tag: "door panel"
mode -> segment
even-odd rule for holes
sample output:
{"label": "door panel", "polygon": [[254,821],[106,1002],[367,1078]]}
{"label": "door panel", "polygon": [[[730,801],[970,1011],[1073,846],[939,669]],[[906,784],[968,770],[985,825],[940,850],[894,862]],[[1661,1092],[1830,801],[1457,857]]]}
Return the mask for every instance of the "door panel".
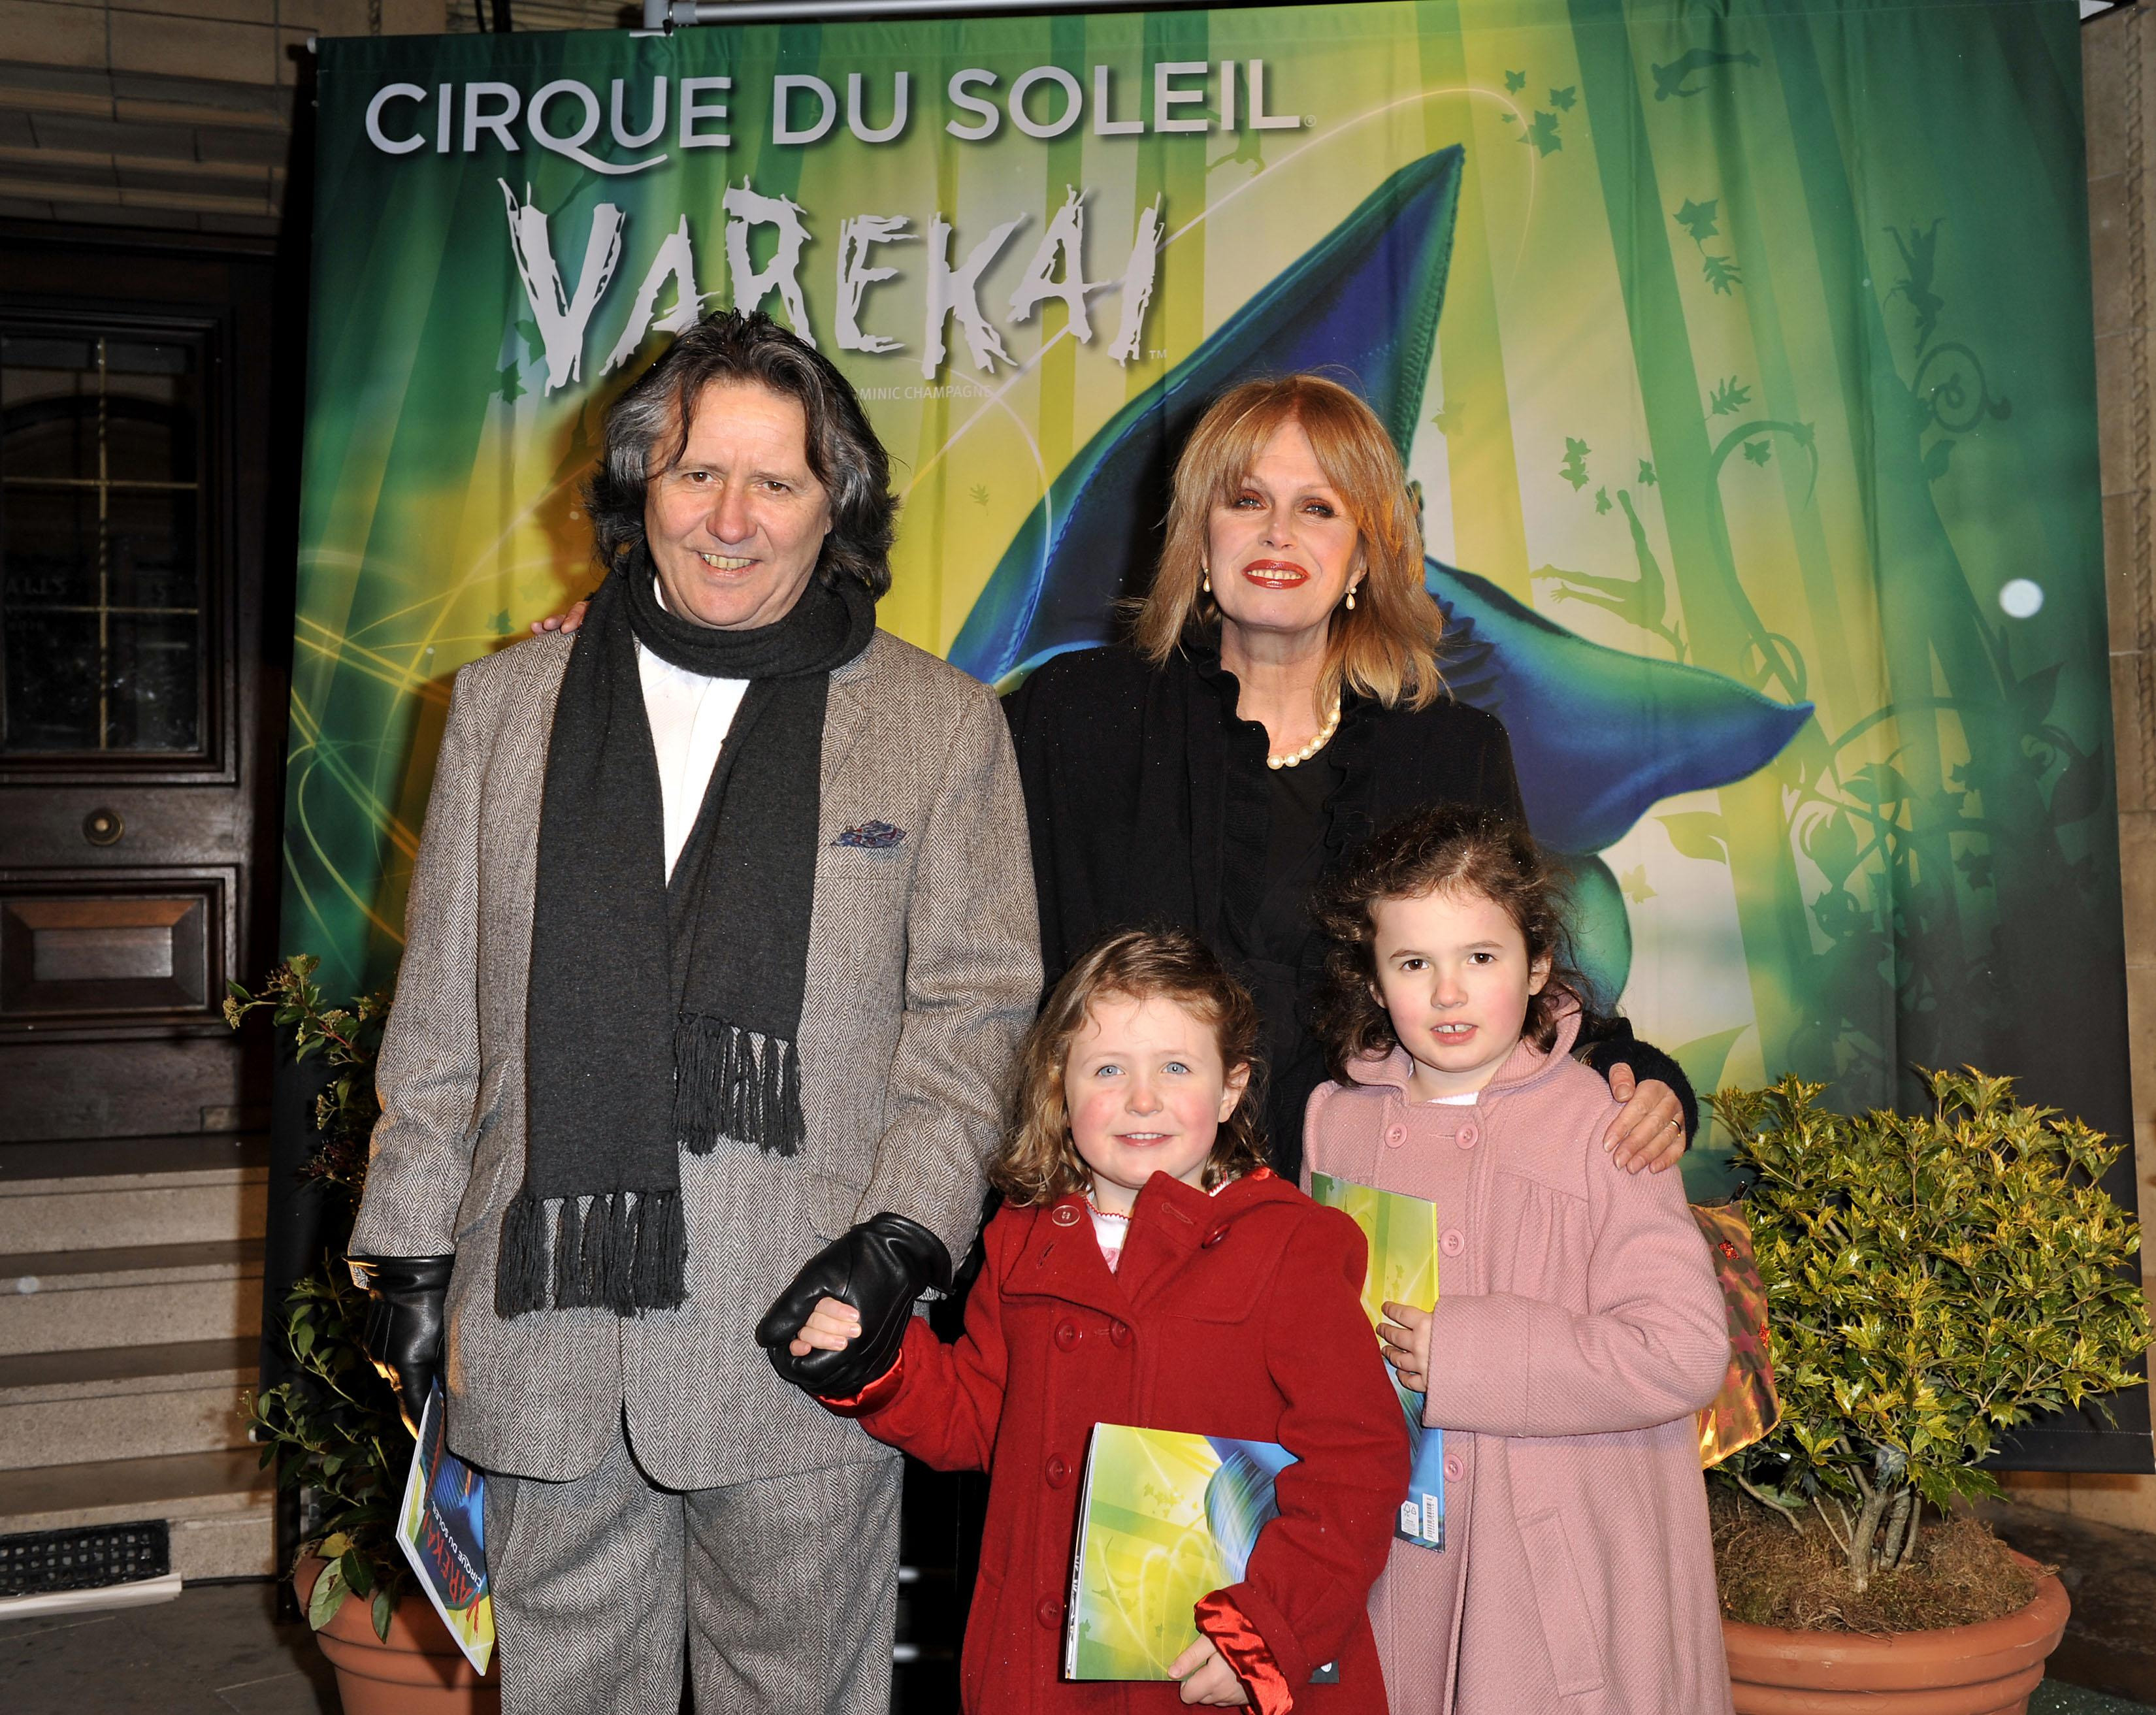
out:
{"label": "door panel", "polygon": [[180,1134],[252,1124],[266,1105],[267,1069],[244,1063],[262,1048],[235,1040],[220,1014],[226,981],[254,978],[273,958],[275,816],[285,680],[278,650],[264,648],[264,516],[270,492],[272,258],[252,243],[18,228],[0,233],[0,1141]]}

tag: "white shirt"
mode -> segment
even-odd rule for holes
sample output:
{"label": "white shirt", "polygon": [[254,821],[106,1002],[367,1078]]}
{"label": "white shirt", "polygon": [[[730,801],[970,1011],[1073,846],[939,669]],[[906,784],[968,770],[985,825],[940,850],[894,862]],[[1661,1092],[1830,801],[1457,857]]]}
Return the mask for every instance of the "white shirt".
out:
{"label": "white shirt", "polygon": [[647,650],[639,640],[636,646],[641,685],[658,763],[663,802],[667,877],[671,872],[698,816],[711,775],[749,682],[746,680],[710,677],[675,666]]}

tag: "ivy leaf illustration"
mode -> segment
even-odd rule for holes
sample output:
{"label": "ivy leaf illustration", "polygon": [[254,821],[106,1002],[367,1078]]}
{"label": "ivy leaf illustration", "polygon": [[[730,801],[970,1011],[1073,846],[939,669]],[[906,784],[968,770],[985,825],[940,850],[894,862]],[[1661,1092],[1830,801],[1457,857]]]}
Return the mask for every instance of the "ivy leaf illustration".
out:
{"label": "ivy leaf illustration", "polygon": [[1598,515],[1604,514],[1612,510],[1614,504],[1610,499],[1607,487],[1598,488],[1595,498],[1595,511]]}
{"label": "ivy leaf illustration", "polygon": [[1656,485],[1658,478],[1652,465],[1645,460],[1640,460],[1639,465],[1638,482],[1641,486],[1650,487]]}
{"label": "ivy leaf illustration", "polygon": [[528,360],[536,362],[544,358],[545,353],[543,337],[535,321],[528,319],[521,319],[515,323],[515,331],[524,341]]}
{"label": "ivy leaf illustration", "polygon": [[1922,462],[1925,473],[1929,480],[1935,481],[1947,474],[1951,454],[1956,444],[1953,439],[1943,438],[1933,443],[1925,452]]}
{"label": "ivy leaf illustration", "polygon": [[1891,764],[1872,763],[1861,768],[1847,783],[1846,788],[1851,797],[1876,807],[1898,803],[1912,796],[1907,781]]}
{"label": "ivy leaf illustration", "polygon": [[989,501],[989,492],[986,486],[982,485],[975,485],[969,490],[969,496],[974,503],[983,507],[987,506]]}
{"label": "ivy leaf illustration", "polygon": [[1641,904],[1657,896],[1657,891],[1647,881],[1645,865],[1641,864],[1623,872],[1619,878],[1619,885],[1625,896],[1634,904]]}
{"label": "ivy leaf illustration", "polygon": [[1717,386],[1711,398],[1709,409],[1713,415],[1732,414],[1749,402],[1750,393],[1748,388],[1740,385],[1736,376],[1732,376]]}
{"label": "ivy leaf illustration", "polygon": [[1562,141],[1558,134],[1558,121],[1554,114],[1539,110],[1535,112],[1531,126],[1518,141],[1534,146],[1543,157],[1563,148]]}
{"label": "ivy leaf illustration", "polygon": [[1764,439],[1745,443],[1743,450],[1744,459],[1762,468],[1768,463],[1771,454],[1771,444]]}
{"label": "ivy leaf illustration", "polygon": [[1553,88],[1549,93],[1550,104],[1553,108],[1567,112],[1575,105],[1577,96],[1577,85],[1559,89]]}
{"label": "ivy leaf illustration", "polygon": [[1526,74],[1524,71],[1507,70],[1504,74],[1505,85],[1507,91],[1516,93],[1523,90],[1526,83]]}
{"label": "ivy leaf illustration", "polygon": [[1726,824],[1721,814],[1713,812],[1694,812],[1656,817],[1664,826],[1672,845],[1681,855],[1694,860],[1728,863]]}
{"label": "ivy leaf illustration", "polygon": [[1568,437],[1565,443],[1565,457],[1560,467],[1559,474],[1577,491],[1584,488],[1589,480],[1586,461],[1590,449],[1585,441]]}
{"label": "ivy leaf illustration", "polygon": [[1509,110],[1498,115],[1502,123],[1511,124],[1517,122],[1517,116]]}
{"label": "ivy leaf illustration", "polygon": [[1735,285],[1742,283],[1740,265],[1732,259],[1706,254],[1702,257],[1704,276],[1713,291],[1727,295]]}
{"label": "ivy leaf illustration", "polygon": [[1676,213],[1674,218],[1688,231],[1697,243],[1703,244],[1706,239],[1717,236],[1718,233],[1717,211],[1719,199],[1711,199],[1704,203],[1697,203],[1687,199]]}
{"label": "ivy leaf illustration", "polygon": [[511,403],[524,395],[526,390],[521,384],[518,364],[513,362],[498,372],[501,383],[497,396],[505,403]]}
{"label": "ivy leaf illustration", "polygon": [[495,635],[507,635],[512,628],[509,614],[506,610],[500,610],[490,616],[487,624]]}

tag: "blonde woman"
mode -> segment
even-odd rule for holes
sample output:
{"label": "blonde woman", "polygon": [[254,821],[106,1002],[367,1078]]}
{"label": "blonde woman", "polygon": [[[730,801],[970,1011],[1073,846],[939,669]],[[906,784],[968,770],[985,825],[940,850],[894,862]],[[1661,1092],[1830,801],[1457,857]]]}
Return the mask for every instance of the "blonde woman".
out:
{"label": "blonde woman", "polygon": [[[1178,461],[1162,561],[1126,643],[1063,655],[1045,664],[1006,699],[1025,791],[1049,983],[1104,933],[1141,923],[1171,923],[1195,930],[1251,987],[1265,1019],[1268,1132],[1276,1168],[1293,1179],[1301,1163],[1303,1107],[1326,1071],[1307,1020],[1323,966],[1323,944],[1307,910],[1313,886],[1365,838],[1432,802],[1481,804],[1524,820],[1508,740],[1496,716],[1451,699],[1441,675],[1441,616],[1424,590],[1421,531],[1398,453],[1378,418],[1349,389],[1317,375],[1295,374],[1235,388],[1202,418]],[[1610,1135],[1614,1160],[1634,1171],[1676,1161],[1696,1120],[1691,1091],[1674,1062],[1609,1019],[1581,1056],[1607,1076],[1625,1108]]]}

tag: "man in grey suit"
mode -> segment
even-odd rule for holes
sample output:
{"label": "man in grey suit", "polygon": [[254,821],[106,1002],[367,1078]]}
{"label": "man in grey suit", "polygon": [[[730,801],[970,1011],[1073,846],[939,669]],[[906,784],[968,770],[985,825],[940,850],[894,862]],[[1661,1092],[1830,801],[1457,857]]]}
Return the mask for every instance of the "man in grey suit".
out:
{"label": "man in grey suit", "polygon": [[[415,1417],[438,1378],[446,1384],[449,1444],[487,1473],[486,1546],[511,1715],[677,1709],[684,1628],[700,1710],[880,1712],[888,1707],[900,1474],[895,1456],[788,1384],[791,1360],[757,1343],[759,1315],[786,1291],[839,1291],[886,1341],[969,1242],[1014,1050],[1036,1002],[1040,969],[1023,805],[1005,722],[984,686],[874,627],[894,515],[885,458],[849,386],[826,359],[762,316],[722,315],[689,329],[608,413],[603,462],[587,497],[606,575],[581,631],[527,641],[458,674],[409,900],[407,947],[379,1065],[382,1115],[352,1241],[354,1271],[377,1294],[374,1349]],[[826,1394],[847,1391],[836,1372],[808,1377]]]}

